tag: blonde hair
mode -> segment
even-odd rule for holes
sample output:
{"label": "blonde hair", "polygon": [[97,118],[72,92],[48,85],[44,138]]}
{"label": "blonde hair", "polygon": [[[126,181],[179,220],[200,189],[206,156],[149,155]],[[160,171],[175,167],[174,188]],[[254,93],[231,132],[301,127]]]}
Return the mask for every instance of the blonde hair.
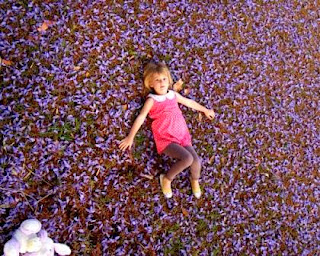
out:
{"label": "blonde hair", "polygon": [[166,64],[164,63],[158,62],[160,63],[154,62],[150,62],[145,66],[143,76],[143,82],[145,90],[148,92],[152,91],[152,89],[150,86],[150,81],[153,75],[156,74],[164,74],[168,77],[169,83],[169,88],[172,89],[173,80],[170,72]]}

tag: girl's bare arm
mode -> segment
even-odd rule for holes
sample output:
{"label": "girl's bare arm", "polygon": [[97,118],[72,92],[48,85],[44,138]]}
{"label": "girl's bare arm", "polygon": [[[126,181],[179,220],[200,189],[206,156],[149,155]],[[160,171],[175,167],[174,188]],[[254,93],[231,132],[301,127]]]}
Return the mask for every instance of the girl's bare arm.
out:
{"label": "girl's bare arm", "polygon": [[121,141],[119,146],[122,151],[126,150],[127,148],[131,149],[134,139],[135,136],[138,131],[144,122],[146,118],[147,115],[152,107],[154,102],[152,98],[148,98],[145,103],[139,115],[138,116],[135,120],[128,136]]}
{"label": "girl's bare arm", "polygon": [[215,112],[213,110],[209,109],[208,109],[200,104],[191,99],[186,98],[179,94],[180,93],[175,92],[177,97],[177,102],[191,108],[196,110],[199,111],[203,112],[210,120],[213,120],[215,116]]}

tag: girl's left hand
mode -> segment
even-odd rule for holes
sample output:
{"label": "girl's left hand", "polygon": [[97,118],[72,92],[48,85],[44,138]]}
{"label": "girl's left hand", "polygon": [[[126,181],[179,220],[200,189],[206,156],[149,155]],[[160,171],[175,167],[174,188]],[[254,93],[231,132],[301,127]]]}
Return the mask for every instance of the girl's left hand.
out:
{"label": "girl's left hand", "polygon": [[215,112],[213,110],[209,109],[203,113],[207,116],[205,117],[210,118],[208,119],[213,120],[215,116]]}

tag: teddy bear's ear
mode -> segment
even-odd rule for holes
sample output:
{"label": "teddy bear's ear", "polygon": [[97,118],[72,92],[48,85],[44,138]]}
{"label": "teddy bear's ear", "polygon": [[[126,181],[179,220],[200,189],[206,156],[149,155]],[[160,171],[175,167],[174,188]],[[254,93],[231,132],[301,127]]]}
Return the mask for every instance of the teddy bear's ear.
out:
{"label": "teddy bear's ear", "polygon": [[54,246],[54,248],[57,254],[58,252],[58,254],[63,256],[66,255],[70,255],[71,253],[71,249],[67,245],[59,243],[55,243]]}
{"label": "teddy bear's ear", "polygon": [[29,219],[24,221],[23,221],[20,226],[20,230],[27,235],[38,233],[41,229],[41,222],[36,219]]}
{"label": "teddy bear's ear", "polygon": [[18,241],[14,238],[11,239],[5,243],[3,251],[4,251],[4,256],[19,256],[20,245]]}

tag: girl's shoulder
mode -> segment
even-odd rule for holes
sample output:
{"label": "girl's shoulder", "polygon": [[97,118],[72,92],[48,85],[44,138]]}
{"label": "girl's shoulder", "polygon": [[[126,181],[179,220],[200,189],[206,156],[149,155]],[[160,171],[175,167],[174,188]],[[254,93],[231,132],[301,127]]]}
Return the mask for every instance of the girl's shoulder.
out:
{"label": "girl's shoulder", "polygon": [[146,99],[144,104],[146,104],[153,105],[154,101],[154,99],[153,98],[148,96],[147,99]]}
{"label": "girl's shoulder", "polygon": [[152,94],[153,93],[148,94],[147,98],[152,98],[154,100],[158,102],[162,102],[166,100],[166,99],[170,99],[170,100],[174,99],[176,95],[174,91],[173,90],[169,90],[167,94],[162,95]]}
{"label": "girl's shoulder", "polygon": [[140,113],[141,114],[146,116],[152,108],[154,103],[154,100],[151,98],[147,98],[147,100],[146,100]]}

